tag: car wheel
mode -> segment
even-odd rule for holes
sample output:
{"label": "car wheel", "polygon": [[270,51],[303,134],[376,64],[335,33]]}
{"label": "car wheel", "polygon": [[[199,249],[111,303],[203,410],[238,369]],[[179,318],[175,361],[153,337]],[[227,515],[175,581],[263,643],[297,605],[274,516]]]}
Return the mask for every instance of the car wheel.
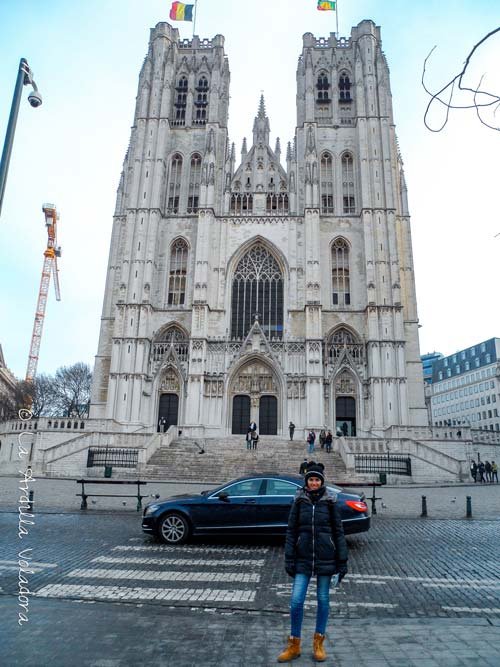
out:
{"label": "car wheel", "polygon": [[179,545],[185,543],[189,536],[190,528],[187,520],[182,515],[171,513],[163,516],[160,521],[158,532],[160,539],[164,542],[171,545]]}

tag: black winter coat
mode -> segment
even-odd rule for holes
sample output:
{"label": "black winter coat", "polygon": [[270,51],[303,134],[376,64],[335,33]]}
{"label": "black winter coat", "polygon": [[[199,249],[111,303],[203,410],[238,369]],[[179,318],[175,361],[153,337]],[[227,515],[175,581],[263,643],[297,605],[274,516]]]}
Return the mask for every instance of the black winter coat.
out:
{"label": "black winter coat", "polygon": [[302,489],[297,492],[290,511],[285,546],[285,569],[290,576],[294,576],[299,573],[309,575],[332,575],[336,573],[340,564],[348,561],[348,551],[337,501],[337,495],[327,489],[320,499],[314,504],[306,491]]}

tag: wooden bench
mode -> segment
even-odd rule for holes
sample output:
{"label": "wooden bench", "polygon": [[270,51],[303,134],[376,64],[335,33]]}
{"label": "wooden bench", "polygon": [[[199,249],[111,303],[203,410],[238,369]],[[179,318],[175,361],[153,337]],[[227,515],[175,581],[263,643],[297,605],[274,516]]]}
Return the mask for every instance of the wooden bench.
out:
{"label": "wooden bench", "polygon": [[[137,498],[137,512],[142,508],[142,498],[148,497],[145,495],[141,495],[141,485],[146,485],[147,482],[137,480],[135,481],[123,480],[95,479],[80,479],[75,481],[82,486],[82,492],[74,495],[81,496],[82,500],[80,510],[88,509],[87,500],[88,497],[125,497],[129,498],[132,497]],[[133,495],[127,494],[109,494],[85,493],[85,484],[94,484],[137,485],[137,493]]]}

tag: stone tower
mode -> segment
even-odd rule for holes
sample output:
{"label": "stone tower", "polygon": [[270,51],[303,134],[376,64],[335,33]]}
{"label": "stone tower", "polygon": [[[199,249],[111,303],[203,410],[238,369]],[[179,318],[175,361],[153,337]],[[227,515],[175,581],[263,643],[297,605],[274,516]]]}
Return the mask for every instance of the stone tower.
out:
{"label": "stone tower", "polygon": [[223,38],[180,40],[177,30],[162,22],[151,31],[149,50],[140,74],[134,123],[118,191],[92,396],[91,416],[155,430],[160,419],[204,436],[245,432],[250,418],[258,422],[261,434],[283,434],[290,419],[299,428],[338,428],[348,436],[379,436],[392,426],[417,427],[427,425],[418,337],[418,325],[406,187],[394,127],[388,65],[381,49],[380,28],[365,20],[352,29],[350,39],[318,38],[306,32],[297,70],[297,130],[282,162],[280,139],[270,148],[270,124],[262,97],[258,105],[250,149],[244,139],[238,166],[235,149],[228,139],[229,68]]}

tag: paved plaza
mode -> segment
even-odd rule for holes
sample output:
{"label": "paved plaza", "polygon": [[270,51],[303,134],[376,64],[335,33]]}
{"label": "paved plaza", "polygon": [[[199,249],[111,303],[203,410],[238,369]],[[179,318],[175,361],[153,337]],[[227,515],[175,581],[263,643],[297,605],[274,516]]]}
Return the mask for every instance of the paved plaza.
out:
{"label": "paved plaza", "polygon": [[[46,510],[37,510],[28,535],[18,540],[18,514],[5,506],[6,478],[2,478],[0,569],[0,615],[5,632],[0,648],[1,666],[66,667],[130,667],[140,664],[183,667],[204,665],[249,667],[273,665],[289,629],[288,610],[291,581],[283,570],[283,543],[277,538],[199,538],[181,547],[167,547],[142,534],[139,513],[134,511],[56,509],[74,482],[54,482],[52,498],[46,490]],[[327,634],[328,665],[343,667],[384,667],[500,665],[500,561],[498,557],[499,521],[491,516],[469,520],[452,517],[456,503],[446,503],[449,518],[400,518],[377,514],[368,533],[348,537],[350,550],[349,575],[331,597],[331,618]],[[18,628],[18,552],[29,546],[29,622]],[[304,653],[295,665],[311,665],[310,638],[314,630],[314,584],[306,602],[304,629]],[[451,492],[456,496],[471,487],[405,491],[416,502],[423,493],[437,501]],[[487,492],[497,498],[498,487],[471,490],[474,497]],[[404,490],[383,488],[382,493],[402,494]]]}

